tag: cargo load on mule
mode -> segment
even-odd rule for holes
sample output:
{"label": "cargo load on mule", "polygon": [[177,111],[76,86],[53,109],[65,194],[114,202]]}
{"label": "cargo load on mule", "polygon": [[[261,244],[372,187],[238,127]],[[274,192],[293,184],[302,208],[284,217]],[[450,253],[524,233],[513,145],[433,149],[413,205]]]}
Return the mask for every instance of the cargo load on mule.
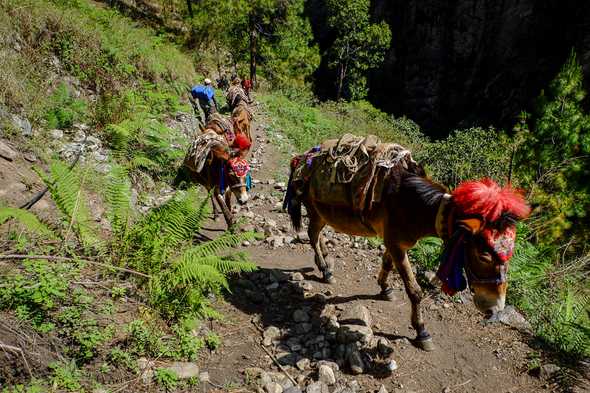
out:
{"label": "cargo load on mule", "polygon": [[[295,200],[285,198],[285,209],[290,201],[297,203],[297,198],[311,188],[316,199],[324,203],[334,206],[352,206],[353,210],[361,216],[369,212],[375,204],[380,202],[385,186],[390,190],[399,187],[402,171],[410,172],[420,176],[424,175],[423,169],[412,159],[411,152],[399,144],[391,143],[381,143],[377,137],[372,135],[360,137],[345,133],[339,140],[329,140],[301,155],[294,157],[291,162],[292,175],[290,179],[288,193],[293,193]],[[315,172],[315,176],[311,177],[311,172]]]}

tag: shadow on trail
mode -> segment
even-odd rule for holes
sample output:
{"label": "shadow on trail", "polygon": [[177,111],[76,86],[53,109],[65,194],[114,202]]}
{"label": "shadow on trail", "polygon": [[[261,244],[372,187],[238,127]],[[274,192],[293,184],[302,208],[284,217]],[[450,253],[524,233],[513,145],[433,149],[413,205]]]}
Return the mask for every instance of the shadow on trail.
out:
{"label": "shadow on trail", "polygon": [[[319,276],[311,274],[314,268],[290,269],[263,269],[236,277],[230,281],[231,293],[226,296],[226,300],[245,313],[251,315],[252,328],[260,334],[260,345],[265,345],[281,365],[296,368],[309,370],[309,363],[323,361],[334,362],[344,373],[351,373],[347,360],[347,348],[355,344],[345,340],[338,331],[338,323],[334,324],[338,313],[343,310],[346,304],[355,300],[379,300],[378,294],[328,297],[321,293],[311,294],[309,281],[319,281]],[[360,352],[365,368],[364,373],[379,378],[389,377],[392,373],[388,368],[388,359],[379,352],[376,345],[371,345],[372,349],[363,348]],[[405,337],[375,332],[372,340],[377,340],[382,337],[392,340],[402,339]]]}

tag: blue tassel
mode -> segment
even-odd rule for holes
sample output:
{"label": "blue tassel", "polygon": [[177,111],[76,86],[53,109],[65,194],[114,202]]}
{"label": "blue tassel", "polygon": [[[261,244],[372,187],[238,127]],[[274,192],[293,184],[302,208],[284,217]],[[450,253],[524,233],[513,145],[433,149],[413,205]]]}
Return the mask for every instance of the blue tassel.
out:
{"label": "blue tassel", "polygon": [[223,195],[225,191],[225,167],[222,162],[220,165],[220,194]]}
{"label": "blue tassel", "polygon": [[252,184],[252,178],[250,172],[251,171],[249,171],[246,176],[246,188],[248,192],[251,190]]}

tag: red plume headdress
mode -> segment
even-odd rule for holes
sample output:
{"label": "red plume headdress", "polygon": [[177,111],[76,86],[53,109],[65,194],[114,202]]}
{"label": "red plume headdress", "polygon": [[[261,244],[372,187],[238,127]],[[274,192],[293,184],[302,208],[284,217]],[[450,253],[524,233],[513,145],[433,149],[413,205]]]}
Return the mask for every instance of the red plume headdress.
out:
{"label": "red plume headdress", "polygon": [[234,147],[236,147],[240,150],[246,150],[250,148],[251,147],[251,143],[245,135],[240,133],[239,135],[238,133],[233,144]]}
{"label": "red plume headdress", "polygon": [[515,189],[510,186],[501,187],[491,179],[483,179],[479,181],[470,181],[462,183],[453,191],[452,195],[457,218],[474,216],[483,219],[481,234],[499,259],[505,262],[512,256],[516,234],[515,221],[527,217],[530,213],[530,208],[526,202],[521,191]]}

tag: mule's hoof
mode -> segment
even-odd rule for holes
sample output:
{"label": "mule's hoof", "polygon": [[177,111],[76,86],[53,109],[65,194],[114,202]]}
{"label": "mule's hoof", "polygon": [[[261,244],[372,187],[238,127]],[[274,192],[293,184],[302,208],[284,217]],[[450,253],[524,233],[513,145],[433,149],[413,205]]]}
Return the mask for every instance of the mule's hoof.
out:
{"label": "mule's hoof", "polygon": [[333,274],[328,272],[323,274],[323,282],[329,284],[334,284],[336,283],[336,279],[334,278]]}
{"label": "mule's hoof", "polygon": [[415,339],[415,345],[419,348],[423,350],[428,352],[433,351],[436,349],[434,344],[433,343],[432,337],[428,336],[429,337],[425,337],[421,338],[419,337]]}
{"label": "mule's hoof", "polygon": [[392,288],[388,287],[389,288],[384,289],[380,292],[380,296],[382,300],[387,301],[392,301],[394,298],[393,292],[394,292]]}

